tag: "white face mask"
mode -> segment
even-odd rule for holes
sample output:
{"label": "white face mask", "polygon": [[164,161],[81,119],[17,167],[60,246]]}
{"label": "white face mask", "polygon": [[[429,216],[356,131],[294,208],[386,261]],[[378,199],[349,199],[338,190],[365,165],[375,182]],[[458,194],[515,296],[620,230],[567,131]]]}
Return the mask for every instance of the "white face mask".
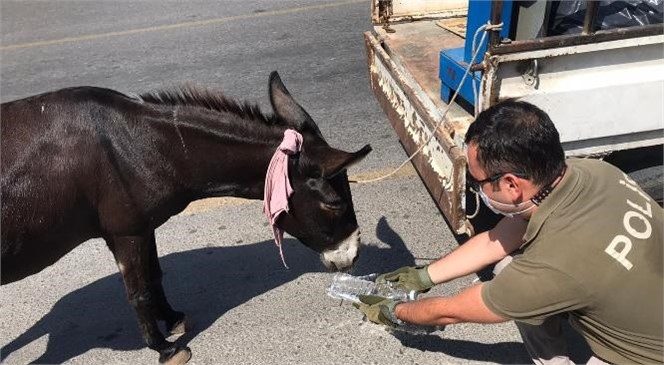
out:
{"label": "white face mask", "polygon": [[[510,218],[518,216],[531,210],[536,206],[532,201],[526,201],[515,205],[502,203],[494,200],[488,197],[481,188],[480,188],[478,193],[485,205],[495,213],[503,215]],[[520,209],[524,206],[528,204],[529,203],[532,205],[524,209]],[[505,209],[509,209],[509,211],[506,211],[499,208],[496,206],[501,206]]]}

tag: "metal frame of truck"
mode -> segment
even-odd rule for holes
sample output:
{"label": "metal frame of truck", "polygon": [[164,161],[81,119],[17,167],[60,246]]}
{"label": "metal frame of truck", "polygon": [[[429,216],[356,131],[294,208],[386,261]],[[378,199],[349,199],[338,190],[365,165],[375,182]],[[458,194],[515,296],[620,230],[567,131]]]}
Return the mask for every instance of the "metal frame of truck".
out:
{"label": "metal frame of truck", "polygon": [[[471,71],[481,71],[481,87],[478,91],[479,109],[483,110],[504,99],[516,97],[533,103],[548,112],[558,128],[566,155],[603,158],[617,151],[634,151],[655,146],[658,154],[664,141],[664,111],[661,104],[664,99],[664,28],[661,24],[596,31],[592,27],[597,11],[596,2],[589,1],[582,34],[517,40],[502,39],[496,31],[490,32],[487,51],[479,62],[471,66]],[[465,176],[467,163],[463,148],[463,135],[475,117],[462,102],[446,104],[440,97],[439,50],[463,46],[464,39],[460,35],[440,26],[440,21],[463,22],[467,2],[444,0],[372,0],[373,30],[364,34],[371,87],[409,157],[421,147],[421,152],[412,158],[412,162],[433,199],[456,234],[474,234],[475,229],[468,216]],[[503,1],[492,1],[490,24],[500,24]],[[644,154],[622,154],[627,163]],[[449,108],[444,118],[442,112]]]}

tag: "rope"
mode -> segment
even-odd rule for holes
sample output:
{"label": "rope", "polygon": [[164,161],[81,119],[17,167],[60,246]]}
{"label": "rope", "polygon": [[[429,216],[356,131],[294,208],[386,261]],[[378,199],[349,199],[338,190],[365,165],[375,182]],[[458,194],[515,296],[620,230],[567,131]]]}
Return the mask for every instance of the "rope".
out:
{"label": "rope", "polygon": [[[503,23],[493,25],[488,22],[486,24],[480,27],[475,33],[473,38],[472,47],[473,53],[477,49],[476,42],[479,31],[483,29],[488,32],[489,31],[494,30],[498,31],[502,30]],[[476,118],[479,114],[481,104],[478,99],[478,95],[477,86],[473,77],[472,82],[473,94],[475,102],[474,105],[474,115]],[[485,32],[482,37],[480,41],[480,48],[484,41],[487,33]],[[482,79],[479,84],[483,83]]]}
{"label": "rope", "polygon": [[[501,31],[503,23],[493,25],[488,22],[477,29],[473,38],[473,52],[472,57],[459,84],[459,85],[449,102],[439,121],[432,131],[429,137],[412,155],[393,171],[385,175],[376,178],[365,180],[349,180],[349,182],[362,184],[365,183],[371,183],[385,179],[395,174],[408,163],[431,141],[439,127],[443,124],[445,117],[460,91],[462,87],[479,52],[479,48],[475,49],[475,40],[480,31],[485,31],[480,41],[480,45],[484,42],[487,32],[492,30]],[[474,81],[472,86],[475,86]],[[477,99],[475,103],[477,106]]]}
{"label": "rope", "polygon": [[[502,30],[503,23],[493,25],[489,22],[479,28],[474,34],[472,46],[473,52],[477,49],[476,42],[477,36],[479,32],[482,28],[486,31],[494,30],[498,31]],[[474,116],[477,117],[479,113],[480,105],[478,98],[477,86],[474,77],[472,80],[473,94],[475,102],[474,105]],[[479,213],[480,209],[480,201],[478,193],[474,192],[475,198],[475,210],[471,215],[466,214],[466,219],[472,219],[476,217]],[[487,33],[485,32],[482,37],[480,41],[480,48],[483,43],[485,39]],[[482,79],[481,83],[484,81]]]}
{"label": "rope", "polygon": [[479,194],[475,192],[473,192],[475,196],[475,210],[473,214],[469,215],[466,214],[467,219],[471,219],[475,218],[478,214],[480,210],[480,201]]}

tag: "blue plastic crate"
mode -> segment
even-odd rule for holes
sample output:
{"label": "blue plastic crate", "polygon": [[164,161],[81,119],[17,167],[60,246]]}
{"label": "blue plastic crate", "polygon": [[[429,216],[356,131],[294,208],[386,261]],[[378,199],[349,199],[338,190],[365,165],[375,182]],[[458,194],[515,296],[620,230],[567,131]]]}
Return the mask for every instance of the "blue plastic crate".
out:
{"label": "blue plastic crate", "polygon": [[[441,79],[441,98],[444,102],[449,104],[451,97],[458,88],[462,78],[468,65],[464,60],[464,47],[446,50],[440,52],[439,78]],[[458,97],[462,98],[473,105],[475,101],[473,93],[471,80],[474,79],[479,91],[479,85],[481,78],[481,72],[477,71],[468,75],[459,93]]]}
{"label": "blue plastic crate", "polygon": [[[490,20],[492,2],[487,0],[470,0],[468,12],[466,36],[464,48],[447,49],[440,52],[439,76],[441,80],[441,99],[448,104],[455,91],[459,88],[459,84],[472,57],[473,37],[476,30]],[[464,84],[459,92],[459,96],[468,102],[473,106],[475,102],[471,80],[475,80],[478,90],[481,77],[481,72],[477,71],[468,76]],[[502,19],[503,25],[501,32],[500,30],[501,37],[508,37],[509,33],[513,1],[503,1]],[[484,43],[479,46],[480,50],[475,61],[476,63],[481,61],[487,48],[489,35],[486,35]],[[477,43],[483,36],[479,33]]]}

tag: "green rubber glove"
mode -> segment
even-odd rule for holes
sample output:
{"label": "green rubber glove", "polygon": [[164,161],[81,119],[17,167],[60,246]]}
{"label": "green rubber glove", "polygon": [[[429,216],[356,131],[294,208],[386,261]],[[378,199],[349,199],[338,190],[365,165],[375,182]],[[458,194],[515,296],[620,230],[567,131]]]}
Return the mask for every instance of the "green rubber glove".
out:
{"label": "green rubber glove", "polygon": [[398,319],[394,313],[395,306],[401,302],[374,295],[362,295],[357,298],[362,302],[360,303],[353,303],[354,306],[362,311],[371,322],[384,325],[393,328],[404,323]]}
{"label": "green rubber glove", "polygon": [[409,290],[414,290],[418,292],[427,292],[435,285],[432,281],[427,271],[428,264],[427,266],[403,267],[391,272],[380,275],[376,280],[377,283],[381,281],[387,281],[392,283],[399,287]]}

